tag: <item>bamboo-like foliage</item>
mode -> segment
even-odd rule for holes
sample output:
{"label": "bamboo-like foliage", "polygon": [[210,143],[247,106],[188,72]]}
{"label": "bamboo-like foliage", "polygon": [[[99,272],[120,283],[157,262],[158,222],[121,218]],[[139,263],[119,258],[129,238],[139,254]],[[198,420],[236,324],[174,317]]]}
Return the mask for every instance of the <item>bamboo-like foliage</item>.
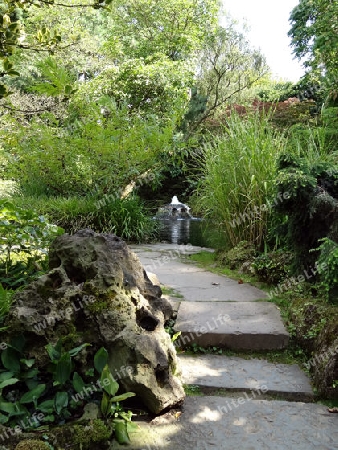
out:
{"label": "bamboo-like foliage", "polygon": [[204,173],[197,192],[197,204],[206,217],[212,220],[217,225],[224,236],[225,245],[229,248],[236,246],[239,242],[244,240],[254,243],[258,248],[262,245],[267,229],[267,223],[272,204],[277,201],[283,201],[278,198],[274,199],[274,185],[276,169],[276,159],[286,143],[283,137],[270,126],[268,115],[256,112],[241,118],[236,112],[232,112],[221,135],[214,138],[205,146],[204,161]]}

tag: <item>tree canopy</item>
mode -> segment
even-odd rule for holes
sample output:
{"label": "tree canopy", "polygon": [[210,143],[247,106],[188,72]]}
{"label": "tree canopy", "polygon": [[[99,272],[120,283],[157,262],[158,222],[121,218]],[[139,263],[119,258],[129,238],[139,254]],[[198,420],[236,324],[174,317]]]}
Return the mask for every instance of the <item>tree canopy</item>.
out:
{"label": "tree canopy", "polygon": [[332,80],[337,78],[338,74],[338,57],[337,53],[338,43],[338,2],[335,0],[300,0],[298,5],[292,11],[290,16],[291,28],[288,35],[292,38],[292,44],[295,56],[300,59],[304,58],[304,66],[313,71],[330,78]]}
{"label": "tree canopy", "polygon": [[218,25],[218,0],[132,0],[128,1],[70,0],[8,2],[3,2],[2,16],[7,24],[3,29],[3,51],[0,55],[3,65],[3,85],[0,104],[0,136],[6,162],[6,177],[18,179],[27,191],[42,192],[48,195],[94,195],[112,194],[151,168],[154,175],[151,183],[160,183],[165,173],[182,174],[191,152],[202,138],[202,124],[209,117],[222,113],[230,103],[238,100],[268,70],[261,54],[251,48],[245,37],[230,19],[222,27]]}
{"label": "tree canopy", "polygon": [[183,60],[193,56],[195,51],[199,50],[208,34],[212,34],[217,24],[218,0],[159,0],[155,1],[143,0],[129,0],[128,2],[116,0],[113,11],[114,23],[111,41],[107,43],[113,48],[118,45],[123,54],[133,58],[146,57],[152,55],[161,54],[173,60]]}
{"label": "tree canopy", "polygon": [[[65,0],[60,2],[52,0],[2,0],[0,3],[0,60],[2,67],[0,74],[1,78],[8,76],[17,76],[19,73],[14,59],[12,58],[16,51],[23,50],[38,52],[48,52],[53,53],[63,40],[63,35],[58,27],[52,26],[51,28],[46,25],[46,19],[53,16],[58,8],[69,9],[93,9],[106,8],[113,0]],[[38,16],[37,10],[43,10],[44,20],[33,31],[29,26],[29,21],[31,16]],[[0,82],[0,98],[8,95],[8,90],[6,82]]]}

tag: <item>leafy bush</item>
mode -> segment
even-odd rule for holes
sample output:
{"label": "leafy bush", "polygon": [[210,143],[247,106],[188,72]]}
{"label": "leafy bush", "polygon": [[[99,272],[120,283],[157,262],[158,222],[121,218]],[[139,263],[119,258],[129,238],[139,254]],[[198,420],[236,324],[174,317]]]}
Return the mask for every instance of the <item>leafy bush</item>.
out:
{"label": "leafy bush", "polygon": [[0,281],[5,288],[17,288],[29,282],[33,278],[46,269],[46,256],[50,241],[64,230],[47,222],[44,216],[37,214],[34,210],[21,208],[16,206],[8,200],[0,200],[0,248],[2,252],[2,256],[0,256]]}
{"label": "leafy bush", "polygon": [[257,94],[260,99],[267,102],[282,102],[288,99],[297,95],[297,87],[293,83],[289,81],[285,82],[268,81],[258,88],[257,88]]}
{"label": "leafy bush", "polygon": [[337,220],[338,206],[338,166],[330,162],[329,156],[314,153],[304,156],[287,153],[280,156],[278,163],[279,172],[276,181],[276,188],[281,194],[288,193],[284,200],[274,206],[274,211],[279,217],[280,228],[276,227],[278,238],[285,241],[288,247],[295,255],[293,267],[294,272],[314,267],[319,252],[310,252],[310,250],[318,248],[318,241],[329,234],[333,224]]}
{"label": "leafy bush", "polygon": [[69,110],[64,124],[51,112],[31,120],[29,127],[18,122],[11,125],[11,133],[0,131],[0,138],[3,144],[5,157],[7,161],[6,178],[17,180],[24,195],[35,193],[51,196],[82,196],[110,194],[125,186],[151,167],[155,171],[157,155],[171,144],[174,125],[170,121],[166,125],[160,126],[156,117],[152,116],[141,118],[136,115],[130,116],[127,105],[118,107],[110,98],[102,98],[91,103],[85,102],[81,110],[75,105]]}
{"label": "leafy bush", "polygon": [[241,241],[239,244],[230,250],[217,256],[217,260],[229,267],[231,270],[238,269],[242,266],[242,264],[248,261],[253,261],[256,254],[256,250],[253,244],[246,241]]}
{"label": "leafy bush", "polygon": [[233,112],[230,116],[221,136],[215,138],[205,146],[203,175],[197,192],[197,201],[200,210],[217,224],[225,236],[227,248],[233,247],[243,240],[253,243],[257,248],[262,245],[267,229],[267,222],[270,211],[269,205],[276,171],[276,158],[283,148],[284,142],[280,134],[274,131],[269,123],[269,118],[258,113],[250,115],[244,118]]}
{"label": "leafy bush", "polygon": [[253,266],[256,274],[260,280],[265,282],[269,284],[277,284],[284,280],[284,279],[288,277],[290,268],[292,261],[293,256],[290,252],[280,251],[275,251],[260,255],[254,259]]}

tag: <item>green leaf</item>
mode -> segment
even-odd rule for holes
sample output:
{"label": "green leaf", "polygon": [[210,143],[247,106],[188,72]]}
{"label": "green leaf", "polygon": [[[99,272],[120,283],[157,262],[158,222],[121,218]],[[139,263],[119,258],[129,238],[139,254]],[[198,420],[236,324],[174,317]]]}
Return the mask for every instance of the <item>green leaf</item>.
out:
{"label": "green leaf", "polygon": [[27,416],[29,413],[26,407],[18,401],[14,403],[15,409],[13,413],[11,413],[11,416]]}
{"label": "green leaf", "polygon": [[6,424],[9,420],[9,417],[4,415],[0,413],[0,424],[2,425]]}
{"label": "green leaf", "polygon": [[62,410],[62,409],[68,406],[68,393],[66,392],[57,392],[56,396],[55,397],[55,409],[58,415],[59,414],[60,414]]}
{"label": "green leaf", "polygon": [[26,372],[22,374],[21,378],[25,380],[27,380],[35,377],[39,372],[38,368],[34,368],[30,369]]}
{"label": "green leaf", "polygon": [[46,386],[45,384],[40,384],[37,386],[32,390],[26,393],[21,397],[20,402],[21,404],[29,403],[33,402],[40,397],[45,390]]}
{"label": "green leaf", "polygon": [[12,338],[10,341],[10,347],[12,347],[20,353],[22,353],[25,345],[26,340],[25,339],[23,335],[22,334]]}
{"label": "green leaf", "polygon": [[120,394],[122,395],[112,397],[111,400],[113,402],[118,402],[128,399],[126,398],[130,398],[136,396],[136,394],[132,392],[126,392],[128,393]]}
{"label": "green leaf", "polygon": [[35,359],[20,359],[20,362],[24,364],[29,368],[31,368],[33,365],[35,361]]}
{"label": "green leaf", "polygon": [[54,347],[51,343],[48,343],[45,347],[50,358],[52,362],[56,362],[61,358],[62,344],[62,343],[61,338]]}
{"label": "green leaf", "polygon": [[85,384],[81,376],[76,372],[74,372],[73,379],[73,386],[76,392],[78,393],[84,390]]}
{"label": "green leaf", "polygon": [[5,71],[7,71],[11,69],[13,65],[12,62],[11,64],[8,58],[4,58],[6,59],[3,59],[3,67]]}
{"label": "green leaf", "polygon": [[181,331],[176,332],[172,337],[171,340],[173,342],[175,342],[181,334]]}
{"label": "green leaf", "polygon": [[107,393],[103,392],[103,396],[101,402],[100,409],[101,407],[101,412],[104,417],[107,417],[110,411],[111,406],[111,402],[110,401],[109,396]]}
{"label": "green leaf", "polygon": [[1,354],[1,360],[5,368],[15,373],[20,371],[20,356],[18,352],[14,349],[10,347],[6,348]]}
{"label": "green leaf", "polygon": [[115,395],[119,388],[119,384],[117,382],[113,377],[107,364],[103,369],[100,380],[104,390],[111,396]]}
{"label": "green leaf", "polygon": [[13,374],[13,372],[4,372],[0,373],[0,382],[4,381],[10,378],[12,378]]}
{"label": "green leaf", "polygon": [[93,367],[89,368],[87,371],[86,369],[85,375],[91,377],[95,376],[94,375],[94,368]]}
{"label": "green leaf", "polygon": [[94,365],[96,369],[100,374],[104,368],[107,364],[108,360],[108,354],[107,350],[103,347],[101,347],[96,353],[94,357]]}
{"label": "green leaf", "polygon": [[70,378],[72,367],[72,363],[70,354],[67,351],[61,358],[58,362],[56,366],[55,377],[55,381],[63,385],[63,384],[67,382]]}
{"label": "green leaf", "polygon": [[7,73],[8,75],[13,76],[20,76],[20,73],[14,70],[9,70]]}
{"label": "green leaf", "polygon": [[120,417],[125,420],[129,422],[132,420],[133,413],[130,411],[126,412],[124,411],[120,411],[119,413],[119,417]]}
{"label": "green leaf", "polygon": [[[129,434],[129,432],[133,433],[138,431],[140,426],[135,423],[130,421],[125,422],[127,423],[127,430]],[[119,414],[123,417],[122,413]]]}
{"label": "green leaf", "polygon": [[0,410],[5,412],[10,415],[12,415],[16,413],[16,408],[14,403],[10,402],[1,402],[0,405]]}
{"label": "green leaf", "polygon": [[38,405],[38,410],[45,414],[49,414],[53,413],[54,409],[54,400],[50,399],[52,400],[46,400],[42,402],[42,403]]}
{"label": "green leaf", "polygon": [[7,386],[16,384],[19,380],[16,378],[11,378],[6,380],[5,380],[0,383],[0,390],[6,387]]}
{"label": "green leaf", "polygon": [[43,418],[43,422],[47,422],[52,423],[55,421],[55,416],[51,414],[49,415],[48,415]]}
{"label": "green leaf", "polygon": [[115,419],[114,422],[115,428],[114,426],[115,432],[115,437],[119,444],[121,445],[125,445],[130,443],[130,441],[127,428],[127,422],[124,420],[119,419]]}
{"label": "green leaf", "polygon": [[27,385],[28,390],[31,390],[35,388],[39,383],[39,381],[35,379],[28,379],[25,381],[26,387]]}
{"label": "green leaf", "polygon": [[85,343],[77,347],[70,350],[69,353],[71,357],[73,357],[75,356],[83,350],[83,348],[90,346],[92,345],[88,343]]}

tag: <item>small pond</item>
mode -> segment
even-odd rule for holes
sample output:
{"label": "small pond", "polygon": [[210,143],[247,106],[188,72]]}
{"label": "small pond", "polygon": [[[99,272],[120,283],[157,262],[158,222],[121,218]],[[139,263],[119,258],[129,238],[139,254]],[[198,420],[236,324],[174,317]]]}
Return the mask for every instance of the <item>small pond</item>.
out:
{"label": "small pond", "polygon": [[190,212],[190,207],[186,204],[180,202],[177,196],[173,196],[171,202],[159,208],[155,217],[159,225],[159,240],[178,245],[185,245],[190,244],[195,246],[208,247],[212,247],[213,249],[215,243],[220,244],[220,236],[212,225],[206,220],[194,217]]}
{"label": "small pond", "polygon": [[168,219],[157,219],[159,226],[159,240],[179,245],[183,245],[190,244],[196,246],[208,247],[212,246],[209,231],[204,220],[196,218],[192,218],[188,219],[178,219],[174,220]]}

